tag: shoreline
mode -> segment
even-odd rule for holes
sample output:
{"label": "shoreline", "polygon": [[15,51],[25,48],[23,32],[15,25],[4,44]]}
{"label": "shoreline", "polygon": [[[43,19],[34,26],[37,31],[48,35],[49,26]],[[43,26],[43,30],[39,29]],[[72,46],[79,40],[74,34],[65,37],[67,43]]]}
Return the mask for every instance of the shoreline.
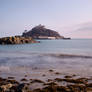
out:
{"label": "shoreline", "polygon": [[[0,88],[3,90],[5,90],[2,92],[6,92],[4,91],[7,90],[9,91],[7,92],[91,92],[92,90],[92,76],[88,77],[82,77],[75,74],[77,73],[73,74],[62,74],[61,72],[57,71],[56,71],[53,69],[48,70],[44,72],[39,70],[39,69],[35,67],[33,70],[34,71],[33,74],[30,70],[30,76],[27,72],[20,76],[20,79],[18,75],[17,76],[11,75],[6,76],[8,77],[1,77],[0,75]],[[4,88],[7,87],[7,89]],[[22,85],[22,89],[21,87]]]}
{"label": "shoreline", "polygon": [[[1,46],[0,61],[0,90],[7,90],[9,92],[50,92],[92,92],[92,54],[88,51],[90,53],[83,53],[87,50],[83,50],[84,52],[82,52],[83,54],[80,53],[81,51],[75,54],[73,54],[73,49],[66,48],[69,50],[71,50],[72,54],[71,55],[69,51],[69,54],[64,51],[66,50],[62,51],[62,43],[60,46],[58,45],[60,48],[57,47],[57,49],[53,47],[53,48],[47,48],[51,45],[41,43],[43,44],[41,44],[36,45],[36,44],[15,45]],[[2,89],[3,86],[3,88],[7,87],[8,85],[8,88],[6,89]],[[57,52],[56,53],[54,53],[54,48]],[[60,49],[61,53],[58,52],[59,51]],[[52,51],[50,54],[50,50]],[[53,41],[51,42],[55,43]],[[46,49],[46,51],[43,50]],[[21,85],[22,87],[22,88],[20,87]],[[52,45],[55,46],[54,44]],[[6,91],[2,91],[4,92]],[[45,46],[47,47],[44,47]],[[42,47],[44,48],[41,48]],[[42,49],[39,49],[40,48]],[[91,49],[90,50],[91,52]],[[64,52],[64,55],[63,53]]]}

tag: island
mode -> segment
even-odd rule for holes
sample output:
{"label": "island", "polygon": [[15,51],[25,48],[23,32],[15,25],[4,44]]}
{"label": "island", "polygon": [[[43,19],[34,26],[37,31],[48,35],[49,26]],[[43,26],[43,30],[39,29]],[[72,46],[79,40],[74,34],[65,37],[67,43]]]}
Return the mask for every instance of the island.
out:
{"label": "island", "polygon": [[57,39],[69,39],[71,38],[66,38],[63,36],[62,36],[57,32],[53,30],[45,28],[45,26],[40,24],[40,25],[34,27],[30,30],[29,31],[25,30],[22,35],[24,37],[31,37],[35,39],[48,39],[52,40]]}

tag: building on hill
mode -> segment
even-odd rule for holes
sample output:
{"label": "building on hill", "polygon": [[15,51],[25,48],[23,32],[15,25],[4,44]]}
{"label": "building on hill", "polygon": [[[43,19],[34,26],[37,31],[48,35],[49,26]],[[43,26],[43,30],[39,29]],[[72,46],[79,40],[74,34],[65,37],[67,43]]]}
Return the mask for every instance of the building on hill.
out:
{"label": "building on hill", "polygon": [[57,32],[53,30],[45,28],[45,26],[44,26],[40,24],[41,25],[39,25],[35,27],[30,30],[23,33],[22,36],[27,37],[33,37],[35,39],[64,39],[64,36],[62,36]]}

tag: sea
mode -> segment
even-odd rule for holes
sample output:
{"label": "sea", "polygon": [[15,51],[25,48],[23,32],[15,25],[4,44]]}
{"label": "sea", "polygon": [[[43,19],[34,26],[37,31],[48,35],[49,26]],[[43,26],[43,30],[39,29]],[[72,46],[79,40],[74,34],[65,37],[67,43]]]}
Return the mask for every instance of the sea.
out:
{"label": "sea", "polygon": [[0,74],[1,76],[5,76],[10,74],[15,75],[13,74],[18,74],[26,72],[27,73],[31,72],[31,69],[39,69],[39,71],[45,70],[48,69],[54,69],[55,71],[59,71],[64,74],[76,74],[82,76],[92,76],[92,39],[72,39],[70,40],[37,40],[41,42],[39,43],[26,44],[12,45],[0,45]]}

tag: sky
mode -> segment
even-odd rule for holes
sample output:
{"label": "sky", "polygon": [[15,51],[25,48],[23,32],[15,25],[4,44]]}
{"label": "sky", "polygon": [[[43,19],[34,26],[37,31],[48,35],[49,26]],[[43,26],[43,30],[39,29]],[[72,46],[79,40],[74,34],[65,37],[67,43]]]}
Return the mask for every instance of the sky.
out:
{"label": "sky", "polygon": [[66,37],[77,38],[92,38],[92,0],[0,0],[0,37],[11,36],[17,35],[21,35],[24,31],[25,30],[29,30],[36,26],[40,24],[45,25],[46,28],[52,29],[58,32],[62,35]]}

